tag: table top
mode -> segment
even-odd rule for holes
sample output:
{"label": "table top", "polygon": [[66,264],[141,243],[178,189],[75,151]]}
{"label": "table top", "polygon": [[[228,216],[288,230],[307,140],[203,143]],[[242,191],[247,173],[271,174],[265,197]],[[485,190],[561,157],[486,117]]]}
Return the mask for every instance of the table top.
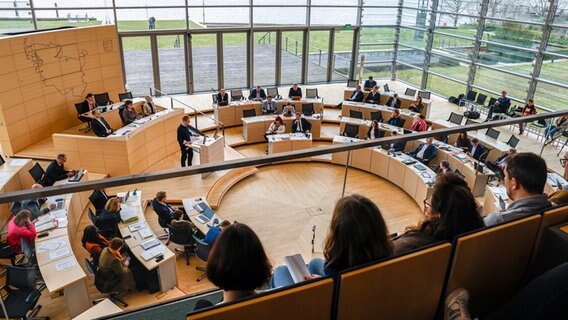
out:
{"label": "table top", "polygon": [[298,140],[312,140],[312,135],[309,133],[303,134],[305,133],[286,133],[282,134],[278,134],[268,135],[267,138],[269,142],[281,141]]}
{"label": "table top", "polygon": [[144,127],[144,125],[150,123],[155,120],[181,109],[168,109],[161,111],[157,112],[151,115],[137,120],[128,125],[122,127],[118,129],[108,136],[110,138],[114,137],[118,137],[130,134],[139,128]]}
{"label": "table top", "polygon": [[223,220],[215,213],[208,223],[202,223],[195,218],[201,214],[194,208],[195,204],[202,202],[209,206],[204,196],[200,197],[188,198],[182,199],[183,206],[186,212],[190,219],[195,225],[198,230],[205,235],[209,230],[210,227],[213,220],[217,219],[219,225]]}
{"label": "table top", "polygon": [[89,320],[113,314],[124,311],[114,304],[111,300],[107,298],[90,308],[73,319],[76,320]]}
{"label": "table top", "polygon": [[[124,101],[120,101],[120,102],[105,106],[98,106],[97,108],[101,113],[103,117],[105,113],[110,112],[114,110],[117,110],[120,106],[124,105]],[[130,100],[135,104],[141,103],[145,102],[145,99],[141,98],[134,98]],[[82,116],[87,117],[93,118],[93,116],[90,111],[82,114]]]}

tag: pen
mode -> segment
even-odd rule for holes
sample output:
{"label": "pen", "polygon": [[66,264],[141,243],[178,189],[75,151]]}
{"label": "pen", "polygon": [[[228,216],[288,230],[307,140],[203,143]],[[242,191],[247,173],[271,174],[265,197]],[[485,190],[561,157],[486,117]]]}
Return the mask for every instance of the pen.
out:
{"label": "pen", "polygon": [[135,235],[133,235],[133,237],[136,241],[137,240]]}

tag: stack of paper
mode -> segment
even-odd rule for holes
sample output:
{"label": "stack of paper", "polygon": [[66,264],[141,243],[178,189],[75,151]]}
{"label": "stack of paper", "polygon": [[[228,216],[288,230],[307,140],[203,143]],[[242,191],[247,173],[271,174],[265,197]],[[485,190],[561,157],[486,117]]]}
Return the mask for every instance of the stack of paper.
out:
{"label": "stack of paper", "polygon": [[136,221],[139,219],[136,211],[135,208],[130,207],[126,206],[121,206],[121,210],[120,213],[121,219],[124,223],[128,223]]}
{"label": "stack of paper", "polygon": [[141,255],[144,260],[147,261],[163,253],[165,249],[166,248],[162,245],[159,245],[144,251],[143,251]]}
{"label": "stack of paper", "polygon": [[69,247],[63,247],[63,248],[53,251],[49,253],[49,256],[51,260],[55,260],[59,258],[63,257],[70,254],[71,253]]}
{"label": "stack of paper", "polygon": [[291,256],[287,256],[284,258],[284,262],[288,269],[295,283],[298,283],[305,280],[304,277],[310,274],[308,270],[305,262],[300,254],[296,254]]}

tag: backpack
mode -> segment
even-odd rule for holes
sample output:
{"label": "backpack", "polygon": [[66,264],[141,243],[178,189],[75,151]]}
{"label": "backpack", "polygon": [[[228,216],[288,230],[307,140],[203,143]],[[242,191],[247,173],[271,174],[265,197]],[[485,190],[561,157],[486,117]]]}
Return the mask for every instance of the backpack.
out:
{"label": "backpack", "polygon": [[480,113],[478,111],[474,110],[468,110],[470,111],[465,111],[463,115],[467,118],[470,119],[479,119],[480,117]]}

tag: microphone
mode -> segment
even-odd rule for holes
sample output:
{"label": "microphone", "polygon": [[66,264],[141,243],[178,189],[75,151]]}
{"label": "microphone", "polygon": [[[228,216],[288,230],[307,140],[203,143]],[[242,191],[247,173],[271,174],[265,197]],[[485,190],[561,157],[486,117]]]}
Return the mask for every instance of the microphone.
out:
{"label": "microphone", "polygon": [[137,188],[135,188],[132,194],[135,195],[137,194]]}
{"label": "microphone", "polygon": [[218,91],[213,88],[209,88],[211,89],[211,91],[216,92]]}
{"label": "microphone", "polygon": [[311,250],[313,254],[315,251],[315,247],[314,249],[315,243],[315,237],[316,225],[313,225],[312,230],[312,238],[311,243],[312,247]]}

